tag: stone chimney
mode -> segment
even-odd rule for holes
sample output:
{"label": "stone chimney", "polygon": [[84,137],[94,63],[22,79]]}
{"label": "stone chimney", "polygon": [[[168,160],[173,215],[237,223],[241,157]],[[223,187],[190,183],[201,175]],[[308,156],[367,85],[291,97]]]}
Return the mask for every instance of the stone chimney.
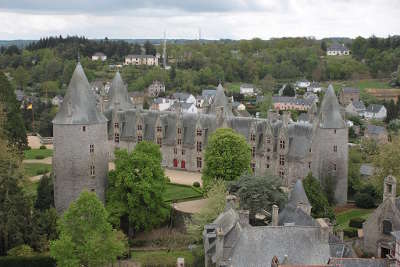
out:
{"label": "stone chimney", "polygon": [[329,226],[323,218],[318,218],[317,221],[320,227],[320,241],[324,242],[328,242],[329,240],[329,236],[330,230]]}
{"label": "stone chimney", "polygon": [[272,207],[272,226],[278,226],[279,214],[279,208],[278,206],[274,204]]}
{"label": "stone chimney", "polygon": [[284,125],[288,125],[289,122],[291,117],[289,112],[285,112],[287,111],[283,112],[282,119]]}
{"label": "stone chimney", "polygon": [[249,224],[249,211],[247,210],[240,210],[239,212],[238,210],[239,218],[239,222],[241,226],[248,226]]}
{"label": "stone chimney", "polygon": [[389,199],[394,203],[396,196],[396,192],[397,182],[395,177],[391,175],[388,176],[384,178],[384,186],[383,201],[386,201],[384,200]]}
{"label": "stone chimney", "polygon": [[223,260],[223,255],[224,239],[224,235],[223,231],[221,227],[218,227],[216,230],[216,238],[215,253],[216,263],[218,267],[220,262]]}

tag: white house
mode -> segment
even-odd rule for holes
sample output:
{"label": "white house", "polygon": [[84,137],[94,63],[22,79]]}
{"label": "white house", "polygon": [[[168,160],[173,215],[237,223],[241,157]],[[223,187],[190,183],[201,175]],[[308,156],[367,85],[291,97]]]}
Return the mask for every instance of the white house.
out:
{"label": "white house", "polygon": [[254,93],[254,88],[253,84],[249,84],[245,83],[246,84],[241,84],[240,87],[240,94],[245,95],[250,95],[248,96],[254,95],[255,91]]}
{"label": "white house", "polygon": [[60,95],[55,95],[57,96],[53,97],[51,103],[52,101],[52,105],[56,106],[60,106],[63,101],[63,97]]}
{"label": "white house", "polygon": [[382,105],[374,104],[372,104],[368,106],[364,113],[364,117],[368,119],[374,119],[383,120],[385,119],[387,115],[387,111],[385,107]]}
{"label": "white house", "polygon": [[307,92],[318,93],[322,91],[322,88],[318,82],[312,82],[307,88]]}
{"label": "white house", "polygon": [[176,102],[168,109],[171,111],[175,111],[178,109],[180,109],[182,113],[188,113],[197,114],[198,110],[195,104],[195,103],[177,102]]}
{"label": "white house", "polygon": [[235,110],[241,111],[246,110],[246,106],[243,104],[239,102],[235,101],[232,103],[232,108],[237,109]]}
{"label": "white house", "polygon": [[171,99],[158,97],[159,98],[154,99],[154,100],[150,108],[150,109],[154,110],[163,111],[168,110],[175,102],[176,101]]}
{"label": "white house", "polygon": [[125,57],[125,61],[124,64],[127,65],[141,65],[154,66],[158,66],[159,58],[159,57],[151,55],[128,55]]}
{"label": "white house", "polygon": [[196,104],[196,99],[192,94],[184,93],[183,93],[178,92],[173,94],[173,99],[175,99],[179,101],[180,102],[185,103],[189,103]]}
{"label": "white house", "polygon": [[327,49],[327,56],[335,56],[346,55],[350,55],[350,51],[344,44],[340,44],[334,43],[336,44],[333,44],[329,47]]}
{"label": "white house", "polygon": [[306,88],[310,86],[311,84],[308,80],[304,79],[302,80],[300,80],[296,82],[295,87],[298,88]]}
{"label": "white house", "polygon": [[366,111],[366,108],[362,100],[358,101],[353,101],[349,104],[347,105],[345,109],[346,113],[347,113],[354,116],[360,116],[360,117],[364,116],[364,112]]}
{"label": "white house", "polygon": [[96,52],[96,53],[92,55],[92,61],[96,61],[99,60],[103,61],[107,60],[107,56],[104,53],[100,52]]}

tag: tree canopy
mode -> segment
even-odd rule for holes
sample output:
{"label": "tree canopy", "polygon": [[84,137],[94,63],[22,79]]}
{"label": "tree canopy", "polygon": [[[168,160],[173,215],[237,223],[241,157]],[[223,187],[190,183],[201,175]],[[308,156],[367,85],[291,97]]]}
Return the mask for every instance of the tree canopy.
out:
{"label": "tree canopy", "polygon": [[229,128],[219,128],[210,136],[205,153],[205,166],[203,170],[202,177],[204,187],[207,188],[212,184],[214,180],[219,180],[232,181],[238,179],[244,172],[250,172],[250,163],[251,157],[250,152],[250,148],[245,139],[242,135],[238,134]]}
{"label": "tree canopy", "polygon": [[125,150],[115,150],[115,170],[109,173],[109,181],[107,191],[107,209],[111,215],[110,219],[113,224],[120,226],[132,236],[134,231],[149,230],[165,221],[169,215],[169,208],[168,204],[164,202],[162,197],[165,190],[165,185],[166,181],[163,170],[161,166],[159,147],[154,144],[143,142],[143,144],[138,144],[134,151],[130,153]]}
{"label": "tree canopy", "polygon": [[117,233],[108,221],[107,211],[95,194],[84,191],[76,201],[71,204],[69,208],[65,212],[59,223],[60,236],[58,240],[52,241],[50,247],[50,255],[56,259],[58,266],[62,267],[79,266],[91,267],[102,266],[115,262],[117,257],[122,255],[126,250],[126,243],[122,233]]}

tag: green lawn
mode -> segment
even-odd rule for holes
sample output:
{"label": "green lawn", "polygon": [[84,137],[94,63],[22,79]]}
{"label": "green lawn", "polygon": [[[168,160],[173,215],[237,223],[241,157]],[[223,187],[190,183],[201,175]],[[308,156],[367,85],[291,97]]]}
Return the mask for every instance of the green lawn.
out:
{"label": "green lawn", "polygon": [[51,149],[32,149],[28,150],[25,150],[24,153],[24,159],[36,159],[36,156],[43,156],[44,158],[51,157],[53,154],[53,150]]}
{"label": "green lawn", "polygon": [[171,183],[166,184],[166,190],[163,197],[165,201],[170,202],[179,202],[180,200],[189,199],[201,198],[202,194],[199,189],[189,186]]}
{"label": "green lawn", "polygon": [[357,208],[349,210],[336,214],[336,221],[337,225],[336,228],[339,229],[343,229],[349,226],[349,223],[350,219],[354,218],[359,217],[366,219],[367,219],[370,214],[375,210],[373,209],[362,209]]}
{"label": "green lawn", "polygon": [[189,265],[193,264],[194,257],[191,251],[187,250],[172,250],[168,251],[165,250],[161,251],[132,251],[132,260],[139,263],[143,266],[176,266],[176,262],[178,257],[183,257],[185,260],[185,265]]}
{"label": "green lawn", "polygon": [[37,188],[39,183],[39,181],[30,181],[28,180],[24,182],[23,188],[26,193],[31,196],[36,196],[37,192]]}
{"label": "green lawn", "polygon": [[44,171],[44,173],[50,172],[52,168],[53,167],[49,164],[39,163],[23,163],[24,173],[27,177],[31,177],[34,176],[39,175],[38,171]]}
{"label": "green lawn", "polygon": [[227,83],[225,87],[225,89],[229,92],[235,93],[239,93],[240,91],[240,84],[242,83]]}
{"label": "green lawn", "polygon": [[388,82],[389,81],[383,80],[372,79],[369,79],[365,80],[360,80],[349,83],[352,84],[350,85],[358,88],[361,90],[368,88],[384,89],[391,88]]}

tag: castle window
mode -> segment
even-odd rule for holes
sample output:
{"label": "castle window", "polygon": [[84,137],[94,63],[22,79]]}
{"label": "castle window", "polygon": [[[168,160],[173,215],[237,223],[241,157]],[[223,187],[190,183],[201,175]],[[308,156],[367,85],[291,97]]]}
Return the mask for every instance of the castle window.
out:
{"label": "castle window", "polygon": [[114,123],[114,128],[118,129],[119,127],[119,123],[117,122]]}
{"label": "castle window", "polygon": [[268,165],[267,163],[266,168],[269,169],[270,167],[269,163]]}
{"label": "castle window", "polygon": [[90,175],[93,176],[95,175],[95,166],[94,165],[90,165]]}
{"label": "castle window", "polygon": [[180,128],[177,129],[178,134],[181,134],[182,133],[182,129]]}
{"label": "castle window", "polygon": [[197,152],[202,152],[202,142],[199,142],[198,140],[197,145]]}
{"label": "castle window", "polygon": [[197,168],[202,168],[202,158],[201,157],[197,157]]}
{"label": "castle window", "polygon": [[337,169],[337,168],[336,164],[333,164],[333,170],[336,171]]}
{"label": "castle window", "polygon": [[282,167],[285,163],[285,160],[284,155],[280,155],[279,163]]}
{"label": "castle window", "polygon": [[157,132],[162,132],[162,127],[161,126],[157,126]]}
{"label": "castle window", "polygon": [[140,124],[138,124],[137,129],[139,131],[143,130],[142,129],[142,125]]}
{"label": "castle window", "polygon": [[174,154],[177,154],[177,148],[174,148]]}
{"label": "castle window", "polygon": [[185,151],[186,150],[182,149],[181,154],[184,155],[185,155]]}
{"label": "castle window", "polygon": [[308,168],[311,169],[311,162],[308,163]]}
{"label": "castle window", "polygon": [[82,131],[85,132],[86,130],[86,126],[82,126]]}
{"label": "castle window", "polygon": [[267,152],[270,152],[272,150],[269,148],[267,148]]}
{"label": "castle window", "polygon": [[285,141],[284,140],[280,140],[280,147],[281,149],[285,149]]}
{"label": "castle window", "polygon": [[268,156],[266,158],[268,162],[270,160],[270,156]]}
{"label": "castle window", "polygon": [[333,151],[336,152],[337,152],[337,145],[334,145],[333,147]]}
{"label": "castle window", "polygon": [[252,157],[255,158],[256,151],[256,147],[252,147]]}
{"label": "castle window", "polygon": [[251,133],[251,141],[255,141],[256,137],[257,136],[253,133]]}
{"label": "castle window", "polygon": [[89,149],[90,153],[94,153],[94,145],[92,144],[91,143]]}
{"label": "castle window", "polygon": [[312,151],[311,147],[309,150],[310,154]]}
{"label": "castle window", "polygon": [[120,138],[119,133],[115,133],[114,138],[115,143],[119,143],[119,136]]}
{"label": "castle window", "polygon": [[285,170],[280,170],[279,173],[280,178],[282,178],[283,179],[285,174],[284,171]]}
{"label": "castle window", "polygon": [[183,140],[179,139],[177,141],[178,145],[181,145],[182,141]]}
{"label": "castle window", "polygon": [[334,129],[334,134],[336,134],[336,129]]}
{"label": "castle window", "polygon": [[392,223],[391,221],[386,219],[387,220],[383,220],[382,225],[382,233],[386,235],[390,235],[390,234],[392,231]]}
{"label": "castle window", "polygon": [[157,143],[161,148],[162,144],[162,138],[157,138]]}
{"label": "castle window", "polygon": [[92,187],[91,192],[95,192],[95,188],[94,190]]}
{"label": "castle window", "polygon": [[138,143],[142,141],[142,135],[138,135],[137,137],[137,141]]}
{"label": "castle window", "polygon": [[251,167],[253,175],[255,172],[256,164],[255,163],[251,163]]}
{"label": "castle window", "polygon": [[201,129],[197,129],[197,136],[202,136],[202,130]]}
{"label": "castle window", "polygon": [[266,138],[266,143],[269,144],[271,143],[271,138],[269,137]]}

